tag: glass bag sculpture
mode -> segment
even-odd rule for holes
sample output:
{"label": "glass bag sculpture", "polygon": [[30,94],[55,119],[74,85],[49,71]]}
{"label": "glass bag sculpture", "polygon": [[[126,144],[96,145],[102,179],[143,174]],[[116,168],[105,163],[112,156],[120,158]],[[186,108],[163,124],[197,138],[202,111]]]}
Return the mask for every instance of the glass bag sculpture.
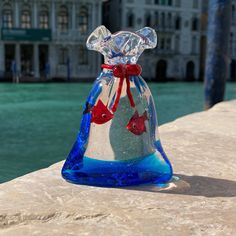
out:
{"label": "glass bag sculpture", "polygon": [[156,47],[157,41],[157,37],[155,32],[152,28],[147,27],[135,32],[122,31],[112,34],[104,26],[100,26],[90,35],[87,41],[87,45],[88,49],[97,51],[104,55],[105,59],[105,64],[101,65],[103,69],[100,75],[96,80],[85,104],[79,133],[72,149],[62,169],[62,176],[68,181],[73,183],[109,187],[115,187],[151,183],[163,184],[169,181],[172,177],[172,167],[163,149],[159,138],[156,111],[154,101],[150,91],[147,85],[141,76],[141,67],[136,63],[139,57],[145,49],[150,49]]}

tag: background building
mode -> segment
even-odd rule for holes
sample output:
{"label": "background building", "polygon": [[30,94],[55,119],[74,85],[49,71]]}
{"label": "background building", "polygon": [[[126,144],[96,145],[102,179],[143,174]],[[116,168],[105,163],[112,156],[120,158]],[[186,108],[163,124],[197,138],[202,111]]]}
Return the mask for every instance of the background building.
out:
{"label": "background building", "polygon": [[101,23],[102,0],[4,0],[0,0],[0,25],[1,29],[0,48],[0,78],[11,78],[15,75],[19,75],[22,80],[45,80],[46,78],[67,79],[95,78],[99,69],[100,59],[99,55],[88,51],[85,44],[88,34]]}
{"label": "background building", "polygon": [[104,3],[103,11],[104,23],[112,32],[122,29],[132,30],[136,30],[146,26],[150,26],[157,30],[159,42],[158,48],[157,49],[145,52],[143,56],[141,56],[139,63],[143,65],[143,74],[145,78],[152,79],[158,81],[164,81],[167,79],[178,79],[195,80],[199,78],[200,56],[200,47],[201,31],[200,22],[202,11],[202,0],[116,0],[111,0]]}
{"label": "background building", "polygon": [[[85,44],[87,37],[102,21],[101,17],[103,16],[103,24],[113,32],[120,30],[137,30],[145,26],[150,26],[157,30],[159,39],[158,46],[155,50],[146,50],[139,61],[143,68],[143,75],[147,80],[162,81],[169,79],[186,80],[190,81],[204,78],[206,52],[207,30],[208,1],[198,0],[113,0],[103,1],[103,12],[102,8],[102,0],[0,0],[0,79],[11,79],[17,75],[22,80],[31,80],[35,81],[49,79],[83,79],[94,78],[100,70],[101,56],[95,52],[88,51]],[[230,49],[231,61],[229,65],[229,79],[236,80],[236,0],[232,0],[232,19],[230,41]]]}

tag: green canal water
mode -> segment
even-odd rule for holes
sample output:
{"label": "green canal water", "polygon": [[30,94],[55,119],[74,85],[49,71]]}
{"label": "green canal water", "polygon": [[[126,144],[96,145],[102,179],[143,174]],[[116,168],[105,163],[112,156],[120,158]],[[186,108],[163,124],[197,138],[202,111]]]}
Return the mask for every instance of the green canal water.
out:
{"label": "green canal water", "polygon": [[[4,182],[41,168],[47,167],[56,162],[66,158],[76,137],[79,128],[82,108],[91,87],[91,84],[72,83],[68,84],[62,83],[60,84],[0,84],[0,183]],[[195,112],[202,111],[203,105],[203,85],[200,83],[174,83],[158,84],[150,83],[149,85],[153,94],[156,103],[158,119],[160,124],[172,121],[179,117]],[[226,100],[236,99],[236,83],[227,83]]]}

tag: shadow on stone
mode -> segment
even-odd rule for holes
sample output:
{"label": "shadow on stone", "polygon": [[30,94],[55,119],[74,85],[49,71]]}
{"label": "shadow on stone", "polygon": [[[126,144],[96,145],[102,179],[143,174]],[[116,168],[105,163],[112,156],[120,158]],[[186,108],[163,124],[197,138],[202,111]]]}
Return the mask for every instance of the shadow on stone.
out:
{"label": "shadow on stone", "polygon": [[219,179],[210,177],[200,176],[195,176],[177,175],[180,179],[186,182],[190,185],[190,188],[185,192],[180,193],[180,194],[196,196],[215,197],[236,197],[236,181],[229,180],[223,179]]}
{"label": "shadow on stone", "polygon": [[195,176],[177,175],[180,179],[180,180],[170,183],[169,187],[160,188],[159,186],[152,185],[148,185],[138,186],[126,188],[126,189],[139,191],[158,192],[162,192],[170,194],[178,194],[194,196],[202,196],[210,198],[219,197],[236,197],[236,181],[231,181],[231,180],[212,178],[213,177]]}

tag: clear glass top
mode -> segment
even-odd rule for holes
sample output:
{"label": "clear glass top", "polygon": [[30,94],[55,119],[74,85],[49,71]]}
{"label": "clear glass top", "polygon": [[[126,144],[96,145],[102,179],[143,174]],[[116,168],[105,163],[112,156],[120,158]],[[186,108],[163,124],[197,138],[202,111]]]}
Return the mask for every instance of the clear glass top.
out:
{"label": "clear glass top", "polygon": [[86,45],[88,49],[97,51],[104,55],[106,64],[135,64],[138,60],[139,57],[145,49],[155,48],[157,44],[157,36],[155,30],[149,27],[145,27],[135,32],[124,31],[120,31],[113,34],[109,33],[111,32],[103,25],[98,27],[94,30],[88,38]]}

